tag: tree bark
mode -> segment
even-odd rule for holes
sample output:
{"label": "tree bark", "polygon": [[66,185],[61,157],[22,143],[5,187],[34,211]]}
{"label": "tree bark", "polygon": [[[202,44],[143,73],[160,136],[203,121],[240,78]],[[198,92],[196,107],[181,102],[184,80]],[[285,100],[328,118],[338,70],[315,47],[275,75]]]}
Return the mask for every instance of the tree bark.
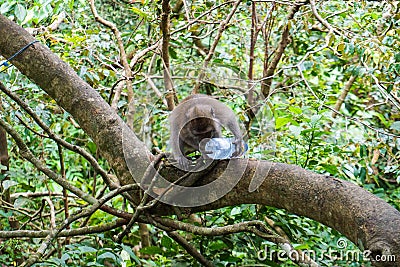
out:
{"label": "tree bark", "polygon": [[[229,161],[222,161],[197,182],[201,184],[207,184],[217,179],[216,185],[200,201],[211,203],[189,208],[190,212],[202,211],[246,203],[262,204],[285,209],[293,213],[314,219],[339,231],[360,247],[369,250],[375,255],[395,255],[398,262],[374,262],[375,266],[400,266],[400,212],[382,200],[353,183],[314,173],[292,165],[251,160],[238,159]],[[127,160],[135,165],[134,176],[144,174],[151,157],[145,146],[131,131],[95,90],[79,78],[73,70],[43,45],[37,43],[13,59],[12,62],[18,69],[50,95],[63,108],[69,112],[99,147],[103,155],[113,167],[122,184],[133,183],[124,155],[124,145],[132,152]],[[0,14],[0,54],[7,58],[11,56],[21,48],[34,40],[26,31]],[[169,206],[160,205],[152,210],[155,214],[171,214],[175,211]],[[171,167],[173,169],[165,169],[161,174],[171,178],[183,173]],[[216,194],[228,185],[232,185],[232,190],[220,198],[214,199]],[[186,189],[180,192],[180,197],[189,198],[193,195],[185,195]]]}

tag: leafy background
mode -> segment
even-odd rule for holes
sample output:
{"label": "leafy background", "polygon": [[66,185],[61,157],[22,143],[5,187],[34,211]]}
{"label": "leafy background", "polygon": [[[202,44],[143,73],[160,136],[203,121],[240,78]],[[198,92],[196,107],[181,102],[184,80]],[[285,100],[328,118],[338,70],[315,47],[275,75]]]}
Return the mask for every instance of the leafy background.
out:
{"label": "leafy background", "polygon": [[[279,3],[273,12],[268,46],[272,56],[284,26],[289,23],[291,40],[285,52],[273,81],[272,90],[250,131],[248,156],[299,165],[304,168],[354,182],[400,209],[400,170],[399,166],[400,132],[398,87],[400,78],[399,4],[368,1],[326,1],[319,4],[319,12],[331,25],[347,34],[339,35],[328,31],[318,23],[307,5],[288,23],[286,18],[288,6]],[[25,28],[40,29],[35,37],[74,68],[76,72],[108,101],[112,86],[123,76],[118,49],[112,32],[95,22],[88,3],[82,0],[46,1],[40,0],[22,1],[4,0],[0,6],[0,12]],[[139,250],[138,228],[134,228],[123,244],[113,243],[112,238],[118,231],[89,235],[56,244],[40,266],[139,266],[200,266],[160,229],[149,227],[152,238],[152,246]],[[296,248],[315,251],[321,258],[317,261],[323,266],[368,266],[368,262],[342,260],[345,252],[358,251],[355,245],[347,240],[345,248],[339,246],[344,239],[338,232],[307,218],[300,217],[272,207],[242,205],[198,214],[208,226],[220,226],[252,219],[271,219],[284,230]],[[216,95],[223,95],[225,100],[242,120],[246,119],[244,91],[232,87],[245,88],[249,62],[251,15],[251,1],[242,3],[219,43],[215,55],[206,71],[207,81],[221,86],[211,88]],[[168,130],[167,121],[168,111],[148,85],[147,78],[150,74],[157,88],[162,88],[162,60],[154,53],[149,53],[134,67],[135,115],[135,132],[148,146],[167,150]],[[206,48],[212,43],[218,23],[194,23],[188,27],[182,11],[172,15],[170,55],[172,76],[180,99],[188,95],[195,82],[205,56],[194,43],[193,35],[202,36],[201,43]],[[121,32],[127,52],[133,55],[159,40],[161,5],[160,1],[122,1],[100,0],[96,5],[101,16],[115,23]],[[218,266],[294,266],[289,260],[278,259],[277,252],[264,261],[259,256],[262,251],[280,251],[276,245],[246,233],[220,237],[189,236],[195,246]],[[14,68],[10,67],[0,73],[0,78],[7,86],[20,95],[51,129],[69,142],[85,148],[95,156],[97,147],[76,124],[70,115]],[[15,193],[52,191],[60,193],[62,189],[20,157],[13,142],[9,139],[10,171],[1,176],[3,188]],[[3,118],[23,134],[26,143],[54,170],[60,170],[57,144],[34,133],[42,130],[12,101],[2,94],[4,113]],[[95,196],[104,185],[100,179],[93,179],[95,173],[87,161],[69,151],[63,151],[68,181]],[[34,239],[5,239],[0,242],[0,263],[10,267],[37,249],[41,241]],[[12,218],[29,225],[27,213],[40,210],[41,200],[21,196],[16,197],[11,210],[2,204],[0,210],[1,230],[9,230],[8,221]],[[264,39],[258,38],[255,50],[255,87],[259,89],[263,72]],[[187,4],[195,18],[224,1],[194,1]],[[351,75],[356,77],[340,111],[341,115],[332,117],[332,109]],[[224,5],[204,16],[204,21],[219,21],[224,19],[231,9],[231,5]],[[78,225],[94,225],[115,219],[98,210],[88,221],[77,222]],[[62,12],[67,13],[63,24],[55,31],[45,30]],[[259,16],[263,18],[268,15],[270,3],[257,3]],[[124,118],[127,107],[126,95],[118,103],[120,115]],[[112,205],[118,208],[126,208],[122,198],[114,198]],[[63,199],[55,195],[53,200],[57,209],[62,209]],[[45,228],[49,218],[44,216],[38,224]],[[71,209],[78,209],[82,203],[71,201]],[[56,220],[64,220],[61,212]],[[106,169],[107,163],[99,159]]]}

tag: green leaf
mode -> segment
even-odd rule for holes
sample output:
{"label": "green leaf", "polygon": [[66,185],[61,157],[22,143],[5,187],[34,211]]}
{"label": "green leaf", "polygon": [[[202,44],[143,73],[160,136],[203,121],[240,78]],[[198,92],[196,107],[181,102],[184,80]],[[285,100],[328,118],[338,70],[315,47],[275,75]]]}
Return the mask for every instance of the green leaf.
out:
{"label": "green leaf", "polygon": [[172,244],[172,242],[171,238],[170,238],[167,236],[163,236],[161,239],[161,245],[166,248],[171,248]]}
{"label": "green leaf", "polygon": [[296,137],[300,136],[301,133],[303,129],[302,127],[293,125],[290,125],[289,127],[289,131]]}
{"label": "green leaf", "polygon": [[232,216],[236,215],[241,214],[241,208],[239,207],[235,207],[231,210],[230,215]]}
{"label": "green leaf", "polygon": [[132,250],[131,247],[127,246],[123,244],[121,244],[121,246],[123,249],[123,250],[127,252],[131,258],[132,259],[139,265],[141,265],[141,261],[140,260]]}
{"label": "green leaf", "polygon": [[5,180],[2,182],[2,186],[4,190],[8,190],[11,187],[19,184],[18,182],[11,180]]}
{"label": "green leaf", "polygon": [[345,48],[345,44],[343,43],[339,43],[341,44],[338,44],[337,48],[336,48],[338,52],[342,52]]}
{"label": "green leaf", "polygon": [[211,250],[220,250],[226,248],[228,248],[227,244],[226,244],[221,240],[216,240],[216,241],[211,243],[208,248]]}
{"label": "green leaf", "polygon": [[302,109],[298,107],[290,106],[289,105],[289,110],[294,113],[297,114],[302,114]]}
{"label": "green leaf", "polygon": [[143,18],[146,18],[147,17],[146,13],[139,9],[135,7],[131,7],[131,11],[136,14]]}
{"label": "green leaf", "polygon": [[71,258],[71,256],[67,253],[65,253],[63,254],[62,255],[61,259],[64,263]]}
{"label": "green leaf", "polygon": [[312,115],[311,118],[311,123],[314,125],[318,123],[322,118],[322,115]]}
{"label": "green leaf", "polygon": [[10,10],[11,6],[12,5],[8,5],[10,4],[6,2],[4,3],[0,6],[0,14],[4,14]]}
{"label": "green leaf", "polygon": [[332,175],[336,175],[338,173],[338,169],[337,166],[329,164],[322,164],[322,165],[325,170],[326,171]]}
{"label": "green leaf", "polygon": [[391,124],[390,129],[397,130],[395,131],[400,131],[400,121],[395,121],[395,122]]}
{"label": "green leaf", "polygon": [[176,50],[171,47],[168,48],[169,52],[169,55],[170,53],[171,58],[175,59],[179,59],[178,58]]}
{"label": "green leaf", "polygon": [[301,65],[301,69],[302,71],[311,69],[313,67],[314,63],[313,61],[304,61]]}
{"label": "green leaf", "polygon": [[22,5],[21,4],[17,4],[14,10],[14,13],[19,22],[22,22],[25,18],[27,14],[27,12],[26,8]]}
{"label": "green leaf", "polygon": [[109,259],[115,262],[117,258],[116,259],[116,255],[110,252],[106,252],[102,254],[97,257],[98,260],[103,259]]}
{"label": "green leaf", "polygon": [[400,53],[396,53],[394,56],[395,62],[400,62]]}
{"label": "green leaf", "polygon": [[151,247],[147,247],[140,249],[140,251],[141,253],[150,255],[163,254],[163,250],[161,248],[154,246],[149,246]]}
{"label": "green leaf", "polygon": [[362,144],[360,148],[360,156],[361,158],[366,157],[368,153],[367,152],[367,148],[365,144]]}
{"label": "green leaf", "polygon": [[97,251],[96,249],[88,246],[79,246],[79,249],[81,253],[93,253]]}
{"label": "green leaf", "polygon": [[288,123],[294,121],[290,118],[284,117],[278,117],[275,122],[275,125],[276,129],[280,129],[280,128]]}

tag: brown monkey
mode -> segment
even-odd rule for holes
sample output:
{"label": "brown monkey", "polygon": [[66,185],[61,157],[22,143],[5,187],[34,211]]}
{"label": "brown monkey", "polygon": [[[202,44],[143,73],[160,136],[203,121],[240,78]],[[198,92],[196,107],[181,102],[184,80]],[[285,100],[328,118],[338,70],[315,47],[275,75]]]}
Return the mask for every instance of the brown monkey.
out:
{"label": "brown monkey", "polygon": [[[206,138],[214,138],[221,137],[221,131],[222,127],[226,127],[231,131],[235,138],[234,143],[236,146],[236,150],[233,155],[234,157],[239,156],[243,153],[243,138],[236,116],[231,109],[224,104],[213,98],[207,95],[195,94],[184,99],[172,112],[169,117],[170,125],[170,144],[173,156],[180,166],[186,169],[190,162],[185,155],[195,151],[200,151],[200,142]],[[206,155],[201,156],[206,157]]]}

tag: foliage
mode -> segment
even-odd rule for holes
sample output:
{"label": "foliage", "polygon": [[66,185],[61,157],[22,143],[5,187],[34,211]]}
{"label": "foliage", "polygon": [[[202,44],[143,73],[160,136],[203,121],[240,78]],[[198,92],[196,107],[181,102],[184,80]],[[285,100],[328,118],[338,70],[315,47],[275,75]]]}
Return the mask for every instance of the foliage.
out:
{"label": "foliage", "polygon": [[[302,7],[293,20],[287,21],[287,6],[283,4],[257,3],[259,22],[269,17],[265,30],[257,39],[254,52],[254,87],[259,90],[262,82],[265,52],[270,59],[274,56],[284,27],[289,24],[291,40],[274,75],[271,94],[259,102],[262,106],[249,130],[248,156],[295,164],[314,171],[353,181],[400,209],[400,137],[398,87],[400,79],[400,50],[399,5],[370,1],[351,2],[338,0],[319,3],[318,11],[341,34],[325,29],[316,19],[308,5]],[[36,37],[66,62],[108,101],[117,82],[124,75],[120,60],[120,54],[113,33],[95,21],[87,1],[5,0],[0,6],[0,12],[26,28],[47,27],[64,12],[68,15],[55,31],[39,31]],[[156,228],[151,228],[152,246],[139,250],[139,230],[136,226],[122,244],[113,243],[112,238],[121,229],[69,239],[55,245],[38,266],[139,266],[200,266],[164,232]],[[171,15],[171,40],[169,49],[172,76],[179,99],[188,95],[195,84],[220,23],[233,7],[223,1],[187,1],[186,6]],[[316,251],[321,258],[319,264],[326,265],[361,266],[361,261],[347,261],[337,253],[359,251],[347,240],[344,247],[340,245],[343,238],[338,232],[309,219],[300,217],[275,208],[244,205],[198,214],[206,226],[221,226],[253,219],[270,218],[286,233],[297,249]],[[245,96],[249,63],[252,0],[241,4],[233,19],[223,34],[211,62],[205,70],[205,81],[201,88],[222,96],[243,121],[247,120]],[[38,198],[15,195],[16,193],[53,192],[51,199],[57,210],[56,223],[64,221],[62,189],[21,158],[13,142],[9,139],[10,170],[1,175],[3,190],[9,189],[16,197],[12,206],[2,203],[0,213],[1,230],[10,230],[9,221],[16,218],[27,230],[40,226],[47,230],[49,223],[49,207]],[[2,95],[3,118],[22,134],[25,142],[53,170],[61,172],[59,153],[63,154],[66,179],[89,194],[97,196],[108,192],[102,180],[85,159],[66,149],[60,151],[56,143],[37,134],[43,132],[39,126],[9,98]],[[135,74],[132,80],[135,94],[135,132],[148,146],[167,150],[168,131],[167,122],[168,111],[147,81],[150,77],[158,89],[163,88],[163,62],[155,51],[145,55],[133,68]],[[129,59],[160,39],[161,1],[116,1],[102,0],[96,2],[99,14],[119,27]],[[96,155],[96,146],[76,124],[71,116],[15,69],[11,67],[0,73],[0,79],[35,111],[50,129],[67,141]],[[190,241],[217,266],[255,265],[260,266],[295,266],[290,260],[280,260],[276,254],[266,260],[261,257],[265,249],[279,251],[279,247],[250,234],[243,233],[222,237],[191,236]],[[11,266],[38,249],[39,240],[10,240],[0,241],[0,264]],[[70,228],[112,222],[115,218],[97,211],[88,221],[77,221]],[[333,117],[332,109],[351,76],[356,78],[339,111],[341,115]],[[125,118],[128,101],[124,94],[118,104],[121,117]],[[83,204],[71,197],[69,203],[72,212],[78,211]],[[130,210],[119,197],[111,201],[115,208]],[[30,222],[31,214],[42,208],[41,215]],[[323,256],[329,248],[336,251],[336,257]],[[107,163],[97,157],[103,168],[108,169]],[[171,1],[172,8],[180,1]],[[187,12],[191,14],[191,18],[185,18]]]}

